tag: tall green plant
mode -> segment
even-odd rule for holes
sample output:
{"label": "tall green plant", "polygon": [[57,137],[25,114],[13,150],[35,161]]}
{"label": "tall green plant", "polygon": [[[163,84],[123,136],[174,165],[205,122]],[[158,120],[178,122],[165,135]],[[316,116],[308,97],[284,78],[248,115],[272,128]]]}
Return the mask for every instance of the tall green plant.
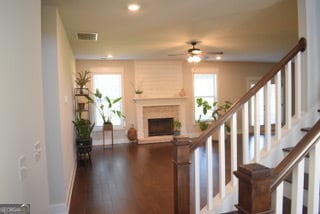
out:
{"label": "tall green plant", "polygon": [[[202,98],[197,98],[196,102],[198,107],[201,107],[202,109],[203,115],[200,115],[198,121],[199,127],[202,131],[208,128],[209,125],[211,120],[216,120],[232,106],[232,103],[229,101],[225,101],[223,104],[219,105],[220,104],[216,101],[211,105],[205,100]],[[209,119],[207,120],[202,120],[202,116],[204,116],[208,114],[212,109],[212,112]],[[230,128],[228,124],[225,124],[226,130],[230,132]]]}
{"label": "tall green plant", "polygon": [[120,118],[125,118],[125,117],[121,111],[115,108],[115,104],[121,101],[123,97],[119,97],[115,99],[111,99],[107,96],[103,96],[99,89],[96,89],[95,93],[94,94],[94,99],[88,96],[87,98],[92,102],[94,103],[97,108],[98,111],[102,118],[104,123],[109,122],[111,122],[111,119],[113,115],[114,115]]}

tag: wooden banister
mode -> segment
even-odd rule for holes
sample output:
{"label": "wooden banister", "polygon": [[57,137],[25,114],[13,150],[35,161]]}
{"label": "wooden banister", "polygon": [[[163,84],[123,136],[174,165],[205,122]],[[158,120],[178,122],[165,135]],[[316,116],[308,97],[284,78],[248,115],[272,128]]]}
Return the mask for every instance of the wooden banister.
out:
{"label": "wooden banister", "polygon": [[190,139],[187,137],[176,136],[173,140],[174,148],[174,156],[173,160],[174,166],[174,214],[189,214],[190,212],[190,159],[189,161],[190,155]]}
{"label": "wooden banister", "polygon": [[[296,57],[298,53],[304,51],[306,47],[306,42],[305,38],[301,38],[296,46],[284,57],[277,64],[273,66],[271,70],[263,76],[261,80],[238,100],[231,107],[227,112],[222,115],[207,128],[199,137],[191,139],[186,137],[175,137],[173,141],[174,149],[174,156],[173,160],[174,164],[174,213],[179,214],[186,214],[190,213],[190,165],[191,153],[198,147],[204,146],[209,137],[213,135],[216,132],[223,130],[224,123],[236,114],[244,106],[246,106],[250,99],[253,97],[273,78],[292,60]],[[245,165],[238,167],[238,170],[234,173],[239,179],[239,202],[238,206],[240,213],[254,213],[261,212],[266,213],[270,212],[271,207],[271,187],[277,184],[278,180],[283,178],[287,171],[281,167],[272,170],[261,165],[254,164],[249,166]],[[225,185],[224,178],[219,177],[222,183],[220,190],[221,199],[224,197],[225,189]],[[307,145],[302,147],[304,148],[303,154],[309,151],[311,145]],[[225,165],[219,165],[220,174],[224,173],[225,169]],[[224,158],[221,158],[220,163],[224,163]],[[289,168],[296,166],[293,162]],[[224,132],[222,131],[219,136],[224,136]],[[221,149],[221,154],[224,154],[224,149]],[[300,155],[296,160],[298,160],[304,155]],[[222,137],[219,141],[223,142],[224,138]],[[236,127],[231,129],[236,131]],[[273,175],[278,175],[278,177],[273,177]],[[259,199],[257,203],[253,201]],[[208,206],[210,210],[212,206]],[[236,137],[236,132],[234,134]]]}
{"label": "wooden banister", "polygon": [[310,151],[320,138],[320,119],[305,136],[300,140],[296,146],[273,170],[259,164],[247,164],[238,166],[238,170],[233,173],[239,178],[239,204],[236,206],[241,213],[266,213],[273,212],[271,209],[271,193],[276,190],[277,186],[289,175],[298,164]]}
{"label": "wooden banister", "polygon": [[254,86],[237,101],[231,106],[231,108],[216,121],[209,126],[198,138],[195,138],[190,146],[192,150],[203,145],[208,137],[218,130],[219,126],[223,124],[235,113],[240,110],[243,105],[247,102],[263,87],[291,60],[295,57],[298,52],[305,50],[306,46],[306,38],[301,38],[296,46],[290,50],[290,52],[284,57],[275,65],[272,68],[269,72],[265,74],[261,80],[257,82]]}
{"label": "wooden banister", "polygon": [[274,191],[277,186],[288,176],[301,160],[303,158],[307,155],[317,141],[317,139],[320,139],[320,119],[311,129],[298,143],[293,149],[272,171],[272,177],[271,190]]}

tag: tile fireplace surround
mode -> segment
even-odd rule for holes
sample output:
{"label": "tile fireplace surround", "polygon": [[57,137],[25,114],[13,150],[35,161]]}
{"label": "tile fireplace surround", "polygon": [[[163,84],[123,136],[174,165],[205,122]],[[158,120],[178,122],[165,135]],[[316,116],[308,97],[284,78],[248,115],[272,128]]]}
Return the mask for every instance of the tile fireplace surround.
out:
{"label": "tile fireplace surround", "polygon": [[186,97],[170,97],[166,98],[136,98],[134,99],[136,106],[137,125],[138,139],[139,144],[150,143],[164,142],[168,142],[172,140],[172,135],[158,136],[148,136],[148,119],[161,118],[172,118],[180,120],[182,124],[181,130],[181,134],[185,134],[185,128],[186,114],[185,105]]}

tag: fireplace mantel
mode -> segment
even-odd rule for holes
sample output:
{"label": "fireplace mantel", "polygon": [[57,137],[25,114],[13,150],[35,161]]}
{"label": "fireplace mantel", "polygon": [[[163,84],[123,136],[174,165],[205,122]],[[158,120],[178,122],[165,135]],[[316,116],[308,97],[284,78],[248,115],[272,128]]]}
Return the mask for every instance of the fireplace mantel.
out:
{"label": "fireplace mantel", "polygon": [[[178,106],[178,118],[181,122],[182,125],[181,130],[181,134],[185,134],[186,115],[185,104],[187,97],[143,97],[139,98],[137,97],[133,99],[136,105],[137,128],[138,136],[139,143],[143,143],[160,142],[170,141],[172,138],[172,136],[166,136],[160,137],[162,136],[149,137],[146,131],[143,112],[144,107],[150,107],[173,106]],[[158,114],[163,114],[163,112],[162,112]]]}
{"label": "fireplace mantel", "polygon": [[188,98],[184,96],[178,96],[180,97],[176,96],[178,97],[136,97],[133,99],[136,103],[147,102],[153,102],[157,101],[161,102],[166,101],[170,102],[171,101],[175,101],[184,100]]}

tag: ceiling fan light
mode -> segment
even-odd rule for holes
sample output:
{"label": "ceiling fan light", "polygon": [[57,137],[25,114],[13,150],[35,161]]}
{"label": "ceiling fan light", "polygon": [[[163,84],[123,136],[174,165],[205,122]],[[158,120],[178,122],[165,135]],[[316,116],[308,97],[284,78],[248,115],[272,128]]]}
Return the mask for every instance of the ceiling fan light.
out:
{"label": "ceiling fan light", "polygon": [[189,63],[197,63],[201,61],[201,58],[199,56],[195,55],[191,56],[189,56],[187,60]]}
{"label": "ceiling fan light", "polygon": [[191,53],[196,55],[201,53],[201,50],[196,48],[194,48],[191,52]]}
{"label": "ceiling fan light", "polygon": [[191,63],[193,62],[193,57],[191,56],[190,55],[187,59],[188,62]]}
{"label": "ceiling fan light", "polygon": [[129,4],[128,6],[128,10],[131,11],[138,11],[140,9],[140,5],[136,4]]}

